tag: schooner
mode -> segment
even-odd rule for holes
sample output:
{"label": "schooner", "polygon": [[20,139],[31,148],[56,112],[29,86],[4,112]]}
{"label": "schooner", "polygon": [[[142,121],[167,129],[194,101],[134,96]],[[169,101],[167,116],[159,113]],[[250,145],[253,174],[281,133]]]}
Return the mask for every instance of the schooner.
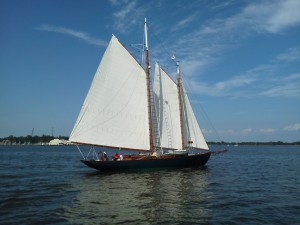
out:
{"label": "schooner", "polygon": [[145,67],[141,66],[138,62],[113,34],[102,58],[70,136],[70,141],[78,145],[98,146],[120,150],[136,150],[145,154],[124,155],[121,160],[102,160],[97,157],[93,159],[83,158],[82,162],[90,167],[101,171],[172,167],[186,167],[203,166],[210,159],[211,151],[192,153],[191,149],[208,150],[208,147],[195,116],[181,78],[179,62],[177,65],[177,79],[176,83],[156,62],[155,67],[152,89],[150,83],[150,74],[147,23],[145,18],[144,32],[145,36]]}

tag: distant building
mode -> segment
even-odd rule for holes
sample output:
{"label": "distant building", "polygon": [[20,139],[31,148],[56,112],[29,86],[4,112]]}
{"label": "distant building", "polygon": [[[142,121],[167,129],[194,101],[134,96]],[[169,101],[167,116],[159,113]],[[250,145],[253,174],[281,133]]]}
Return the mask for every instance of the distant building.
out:
{"label": "distant building", "polygon": [[50,145],[68,145],[72,144],[70,141],[62,139],[54,139],[50,141],[49,144]]}
{"label": "distant building", "polygon": [[4,141],[0,142],[0,145],[10,145],[12,143],[8,140],[2,140]]}

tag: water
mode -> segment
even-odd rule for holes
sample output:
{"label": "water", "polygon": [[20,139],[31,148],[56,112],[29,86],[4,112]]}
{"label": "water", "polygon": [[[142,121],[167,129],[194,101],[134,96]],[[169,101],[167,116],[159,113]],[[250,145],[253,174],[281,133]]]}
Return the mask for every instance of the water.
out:
{"label": "water", "polygon": [[74,146],[63,147],[43,146],[0,146],[0,224],[128,224],[300,224],[300,146],[247,146],[231,147],[228,152],[211,157],[204,169],[184,169],[113,173],[100,173],[89,168],[79,162],[81,156]]}

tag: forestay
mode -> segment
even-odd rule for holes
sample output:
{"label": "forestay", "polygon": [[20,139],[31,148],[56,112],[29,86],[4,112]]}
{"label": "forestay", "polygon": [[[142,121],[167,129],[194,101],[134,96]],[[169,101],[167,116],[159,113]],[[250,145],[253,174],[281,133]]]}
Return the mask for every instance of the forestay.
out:
{"label": "forestay", "polygon": [[146,75],[145,71],[119,41],[114,35],[112,37],[98,68],[77,120],[70,136],[70,140],[73,142],[113,147],[147,150],[150,150],[149,135],[149,122],[148,115]]}

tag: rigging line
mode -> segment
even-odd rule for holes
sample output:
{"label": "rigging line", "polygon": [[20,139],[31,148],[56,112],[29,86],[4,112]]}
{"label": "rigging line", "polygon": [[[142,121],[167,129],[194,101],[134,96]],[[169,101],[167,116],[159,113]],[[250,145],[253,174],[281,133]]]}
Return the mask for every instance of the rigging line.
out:
{"label": "rigging line", "polygon": [[[203,104],[197,103],[196,106],[198,108],[200,108],[201,112],[202,110],[204,116],[209,123],[209,124],[212,128],[214,132],[217,137],[216,137],[220,143],[221,141],[222,143],[222,139],[219,133],[216,129],[208,115],[206,111],[202,105]],[[187,83],[187,79],[182,79],[184,82],[186,88],[187,86],[187,90],[191,90],[192,89],[190,84],[189,83],[188,81]],[[184,77],[187,77],[183,74],[185,73],[180,74]]]}
{"label": "rigging line", "polygon": [[149,29],[150,28],[148,25],[148,32],[149,30],[150,32],[153,36],[154,36],[157,41],[162,47],[162,48],[164,51],[168,56],[169,57],[171,57],[172,56],[170,52],[169,52],[164,44],[152,30],[153,29]]}

